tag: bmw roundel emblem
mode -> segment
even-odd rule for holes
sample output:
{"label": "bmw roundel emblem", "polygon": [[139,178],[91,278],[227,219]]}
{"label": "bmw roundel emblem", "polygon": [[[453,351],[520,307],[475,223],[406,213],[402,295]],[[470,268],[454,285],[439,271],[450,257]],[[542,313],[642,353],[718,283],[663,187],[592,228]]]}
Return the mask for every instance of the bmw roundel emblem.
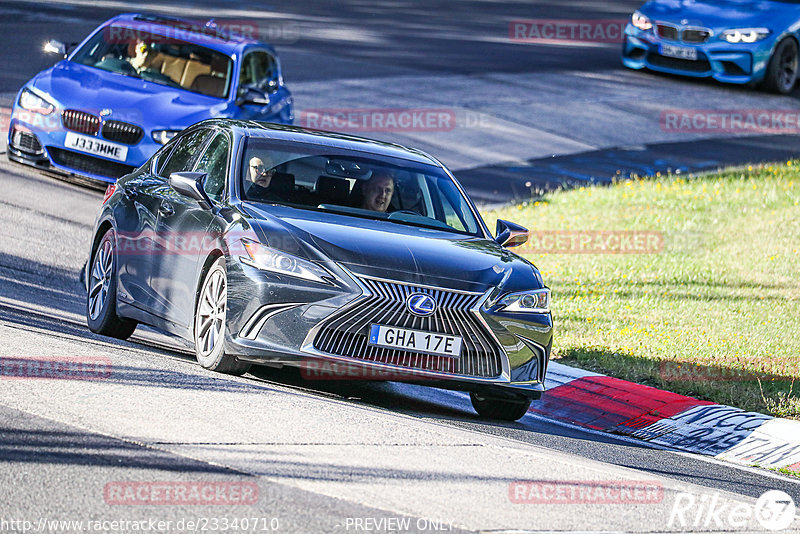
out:
{"label": "bmw roundel emblem", "polygon": [[104,117],[107,116],[111,115],[112,111],[112,110],[108,108],[105,108],[100,111],[100,115]]}
{"label": "bmw roundel emblem", "polygon": [[436,308],[436,302],[431,296],[421,293],[414,293],[409,296],[406,301],[406,306],[411,313],[418,316],[428,316],[434,313]]}

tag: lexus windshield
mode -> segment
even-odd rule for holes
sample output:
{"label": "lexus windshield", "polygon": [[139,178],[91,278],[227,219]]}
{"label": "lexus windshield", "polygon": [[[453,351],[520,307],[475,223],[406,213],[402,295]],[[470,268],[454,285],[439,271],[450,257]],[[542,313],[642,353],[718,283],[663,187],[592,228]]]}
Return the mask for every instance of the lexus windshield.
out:
{"label": "lexus windshield", "polygon": [[352,216],[386,220],[399,223],[434,228],[482,237],[479,223],[467,200],[451,178],[441,169],[435,166],[359,152],[340,151],[326,146],[306,145],[299,148],[297,144],[284,148],[272,141],[249,139],[240,174],[242,197],[250,201],[281,204],[307,209],[329,211]]}

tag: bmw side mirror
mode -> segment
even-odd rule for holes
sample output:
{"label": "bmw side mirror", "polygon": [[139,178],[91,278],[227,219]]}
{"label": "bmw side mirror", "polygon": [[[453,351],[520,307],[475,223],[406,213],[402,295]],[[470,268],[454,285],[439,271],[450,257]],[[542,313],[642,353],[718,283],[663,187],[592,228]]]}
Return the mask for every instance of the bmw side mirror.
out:
{"label": "bmw side mirror", "polygon": [[170,185],[175,191],[198,201],[202,209],[210,210],[213,204],[212,201],[204,189],[203,183],[208,173],[188,172],[175,172],[170,175],[169,180]]}
{"label": "bmw side mirror", "polygon": [[266,93],[253,87],[248,87],[241,90],[235,104],[239,106],[244,105],[249,105],[268,106],[270,103],[270,98]]}
{"label": "bmw side mirror", "polygon": [[55,40],[50,40],[46,42],[43,49],[45,53],[59,55],[66,58],[67,54],[67,47],[65,43]]}
{"label": "bmw side mirror", "polygon": [[528,229],[514,223],[498,219],[497,222],[495,241],[502,246],[507,247],[515,247],[524,244],[529,239],[529,233]]}

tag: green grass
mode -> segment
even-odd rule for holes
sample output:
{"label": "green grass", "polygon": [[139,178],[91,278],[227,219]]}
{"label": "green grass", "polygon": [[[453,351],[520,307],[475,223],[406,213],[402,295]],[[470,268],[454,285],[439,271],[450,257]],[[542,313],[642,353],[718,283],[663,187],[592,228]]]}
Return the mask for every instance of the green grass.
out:
{"label": "green grass", "polygon": [[[622,181],[610,187],[583,188],[553,193],[537,200],[483,214],[488,224],[500,217],[523,225],[536,232],[528,245],[515,249],[538,266],[552,293],[552,311],[556,328],[553,356],[561,362],[688,395],[782,417],[800,418],[800,177],[800,161],[729,171],[692,178],[671,175]],[[541,236],[554,231],[652,231],[663,240],[660,252],[646,254],[546,253],[541,250]]]}
{"label": "green grass", "polygon": [[791,470],[787,468],[766,468],[769,470],[790,476],[791,477],[800,478],[800,472]]}

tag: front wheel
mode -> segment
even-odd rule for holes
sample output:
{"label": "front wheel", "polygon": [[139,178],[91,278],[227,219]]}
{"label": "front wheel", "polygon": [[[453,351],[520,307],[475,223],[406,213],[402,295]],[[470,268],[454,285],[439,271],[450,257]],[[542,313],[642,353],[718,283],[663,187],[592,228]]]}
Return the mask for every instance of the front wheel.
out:
{"label": "front wheel", "polygon": [[768,91],[780,94],[787,94],[792,91],[796,83],[798,75],[798,43],[792,38],[786,38],[778,44],[770,60],[764,82],[764,86]]}
{"label": "front wheel", "polygon": [[517,400],[486,398],[476,393],[472,392],[470,396],[473,407],[480,416],[489,419],[495,419],[509,421],[516,421],[522,418],[527,412],[531,403],[531,399],[523,399]]}
{"label": "front wheel", "polygon": [[235,357],[225,353],[226,318],[227,310],[227,278],[225,260],[222,256],[214,262],[206,274],[201,287],[195,312],[194,329],[194,337],[197,361],[205,368],[222,373],[237,375],[241,375],[247,372],[251,364],[239,361]]}
{"label": "front wheel", "polygon": [[114,231],[110,228],[103,236],[91,260],[91,269],[87,289],[87,305],[86,309],[87,323],[90,330],[99,334],[124,340],[130,337],[137,326],[136,322],[118,317],[116,310],[116,282],[117,268],[114,249],[115,243]]}

